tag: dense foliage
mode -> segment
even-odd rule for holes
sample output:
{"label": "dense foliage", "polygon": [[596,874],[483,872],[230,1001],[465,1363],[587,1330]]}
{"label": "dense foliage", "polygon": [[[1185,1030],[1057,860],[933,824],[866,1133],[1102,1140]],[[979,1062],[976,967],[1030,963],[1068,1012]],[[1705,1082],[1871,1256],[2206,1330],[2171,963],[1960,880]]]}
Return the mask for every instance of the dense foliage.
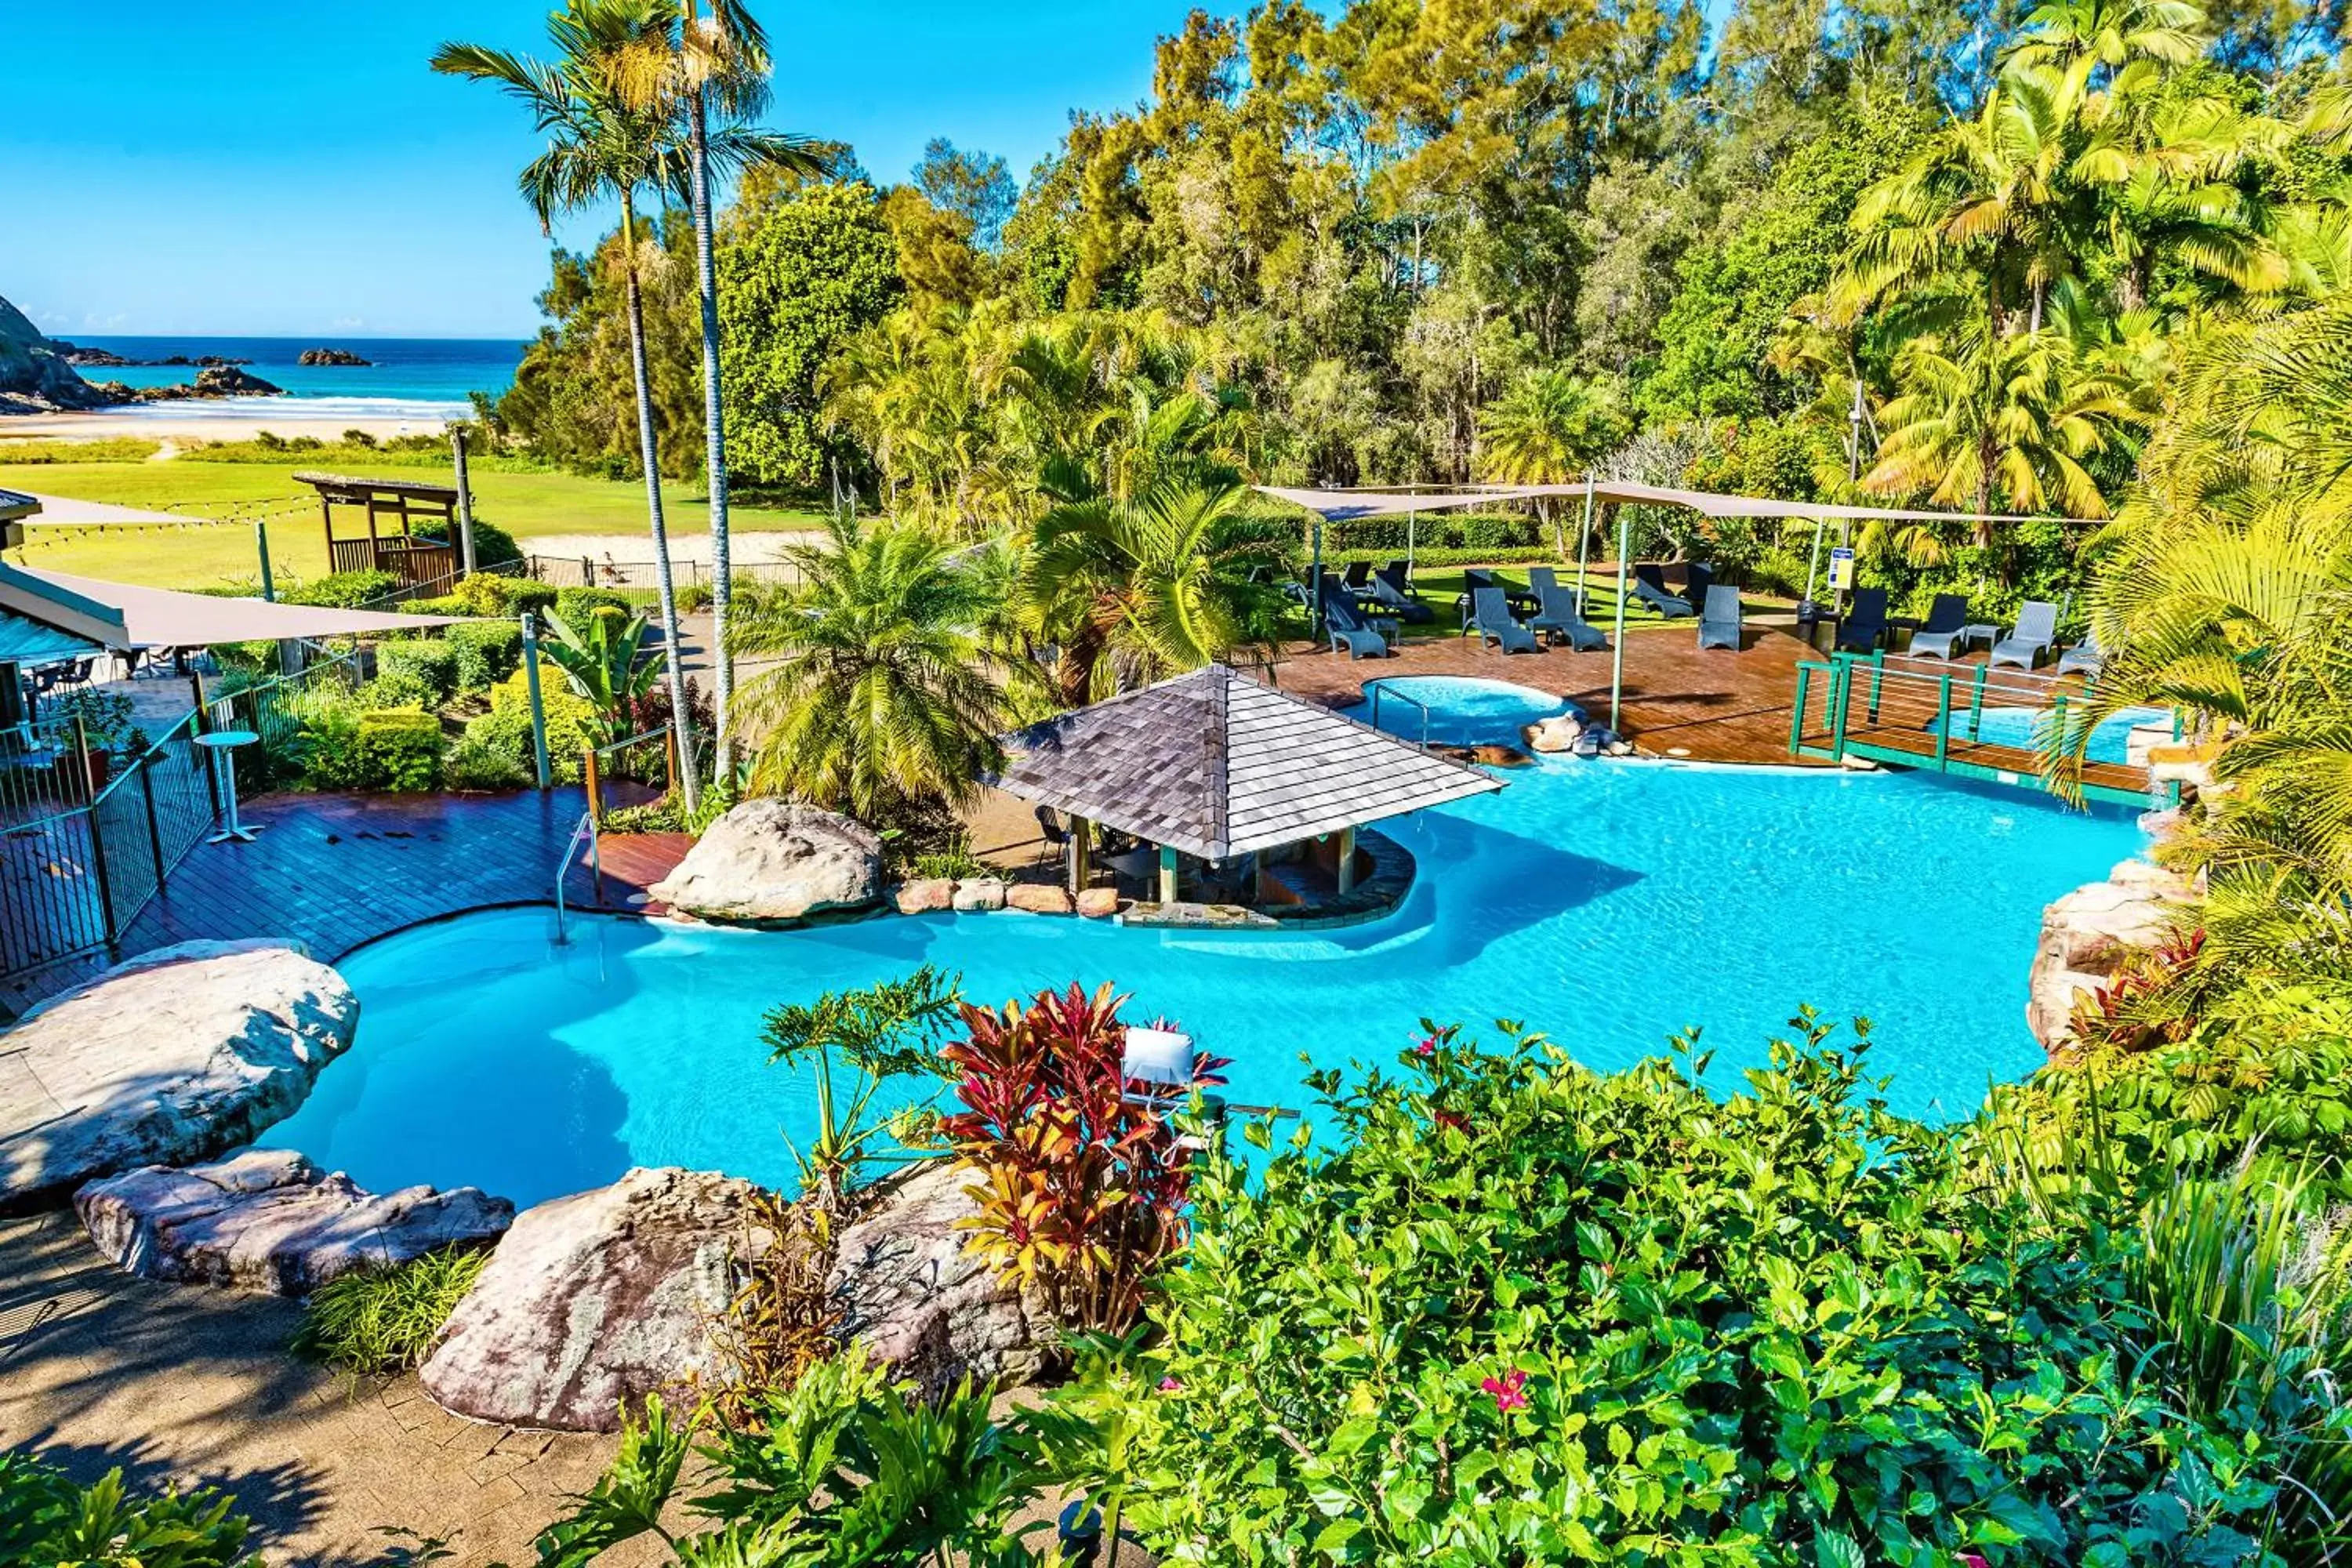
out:
{"label": "dense foliage", "polygon": [[353,1373],[391,1374],[415,1369],[462,1297],[473,1287],[488,1258],[487,1250],[448,1248],[427,1253],[393,1268],[358,1270],[337,1279],[314,1291],[305,1304],[303,1321],[293,1343],[296,1352]]}
{"label": "dense foliage", "polygon": [[0,1563],[87,1565],[90,1568],[250,1568],[259,1561],[246,1551],[251,1522],[235,1510],[234,1500],[208,1490],[143,1495],[128,1489],[119,1468],[87,1488],[38,1458],[0,1451]]}

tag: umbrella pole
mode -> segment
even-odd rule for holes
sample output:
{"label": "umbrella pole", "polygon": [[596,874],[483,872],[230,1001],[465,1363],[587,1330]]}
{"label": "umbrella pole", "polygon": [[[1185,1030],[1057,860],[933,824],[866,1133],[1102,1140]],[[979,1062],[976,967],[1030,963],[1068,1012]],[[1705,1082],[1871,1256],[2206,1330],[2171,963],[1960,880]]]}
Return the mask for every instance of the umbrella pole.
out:
{"label": "umbrella pole", "polygon": [[1619,510],[1618,554],[1619,584],[1615,616],[1611,690],[1611,730],[1621,734],[1622,693],[1626,616],[1628,555],[1630,545],[1630,510],[1621,505]]}
{"label": "umbrella pole", "polygon": [[1577,588],[1577,606],[1580,616],[1584,614],[1588,590],[1587,584],[1589,550],[1593,526],[1596,502],[1591,474],[1588,471],[1586,482],[1579,553]]}
{"label": "umbrella pole", "polygon": [[1310,639],[1319,641],[1322,626],[1322,613],[1320,602],[1320,581],[1324,520],[1319,513],[1315,515],[1311,529],[1311,557],[1310,578],[1307,587],[1310,615]]}

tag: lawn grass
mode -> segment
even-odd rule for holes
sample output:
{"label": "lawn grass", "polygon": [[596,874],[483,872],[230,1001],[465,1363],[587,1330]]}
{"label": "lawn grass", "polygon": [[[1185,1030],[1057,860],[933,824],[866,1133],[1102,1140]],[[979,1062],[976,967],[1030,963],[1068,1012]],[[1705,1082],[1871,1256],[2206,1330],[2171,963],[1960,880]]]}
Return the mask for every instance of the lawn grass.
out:
{"label": "lawn grass", "polygon": [[[291,479],[294,473],[319,465],[298,455],[282,463],[209,463],[188,458],[152,462],[0,464],[0,487],[210,519],[226,518],[234,509],[271,502],[308,502],[272,518],[269,530],[273,573],[289,581],[325,572],[322,537],[311,491]],[[258,572],[251,525],[192,521],[189,524],[65,529],[31,525],[26,546],[9,558],[22,564],[157,586],[196,588],[254,581]],[[477,470],[470,475],[477,519],[505,530],[528,550],[530,539],[567,534],[646,535],[645,495],[641,484],[554,472]],[[730,510],[735,527],[748,531],[811,529],[824,525],[817,512],[739,505]],[[706,526],[700,486],[671,481],[663,488],[672,526],[683,533]]]}

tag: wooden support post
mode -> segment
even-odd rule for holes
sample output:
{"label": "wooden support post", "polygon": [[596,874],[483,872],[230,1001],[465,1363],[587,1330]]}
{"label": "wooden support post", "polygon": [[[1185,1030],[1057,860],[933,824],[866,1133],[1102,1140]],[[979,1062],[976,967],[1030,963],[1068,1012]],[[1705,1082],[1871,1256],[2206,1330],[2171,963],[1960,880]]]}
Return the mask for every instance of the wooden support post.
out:
{"label": "wooden support post", "polygon": [[665,799],[676,790],[680,773],[680,763],[676,727],[672,726],[665,730],[665,774],[663,795]]}
{"label": "wooden support post", "polygon": [[1179,886],[1178,870],[1178,853],[1174,847],[1163,845],[1160,847],[1159,863],[1159,901],[1166,905],[1178,901]]}
{"label": "wooden support post", "polygon": [[1352,826],[1340,830],[1338,839],[1338,862],[1336,871],[1337,891],[1343,896],[1352,892],[1355,885],[1356,832]]}
{"label": "wooden support post", "polygon": [[593,820],[601,826],[604,816],[598,757],[594,747],[589,746],[583,750],[583,774],[589,813]]}
{"label": "wooden support post", "polygon": [[1068,820],[1068,837],[1066,861],[1068,889],[1074,900],[1085,891],[1090,880],[1091,826],[1087,819],[1073,816]]}

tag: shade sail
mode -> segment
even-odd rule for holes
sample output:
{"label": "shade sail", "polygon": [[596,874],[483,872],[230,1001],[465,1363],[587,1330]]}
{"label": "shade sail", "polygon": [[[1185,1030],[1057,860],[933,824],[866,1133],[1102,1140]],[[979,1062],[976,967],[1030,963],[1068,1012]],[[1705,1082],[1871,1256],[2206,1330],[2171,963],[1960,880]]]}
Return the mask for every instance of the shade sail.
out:
{"label": "shade sail", "polygon": [[1433,755],[1321,707],[1262,685],[1220,664],[1067,713],[1004,738],[1008,764],[992,783],[1010,794],[1217,862],[1501,788],[1501,782],[1476,769]]}
{"label": "shade sail", "polygon": [[235,642],[326,637],[434,627],[452,624],[452,617],[344,609],[177,592],[0,563],[0,609],[114,648],[188,647]]}
{"label": "shade sail", "polygon": [[1618,480],[1584,483],[1466,488],[1440,494],[1302,489],[1258,487],[1262,492],[1313,510],[1334,521],[1515,500],[1591,497],[1598,501],[1684,507],[1713,518],[1932,521],[2027,521],[2034,519],[2017,514],[1984,514],[1810,502],[1733,495]]}

